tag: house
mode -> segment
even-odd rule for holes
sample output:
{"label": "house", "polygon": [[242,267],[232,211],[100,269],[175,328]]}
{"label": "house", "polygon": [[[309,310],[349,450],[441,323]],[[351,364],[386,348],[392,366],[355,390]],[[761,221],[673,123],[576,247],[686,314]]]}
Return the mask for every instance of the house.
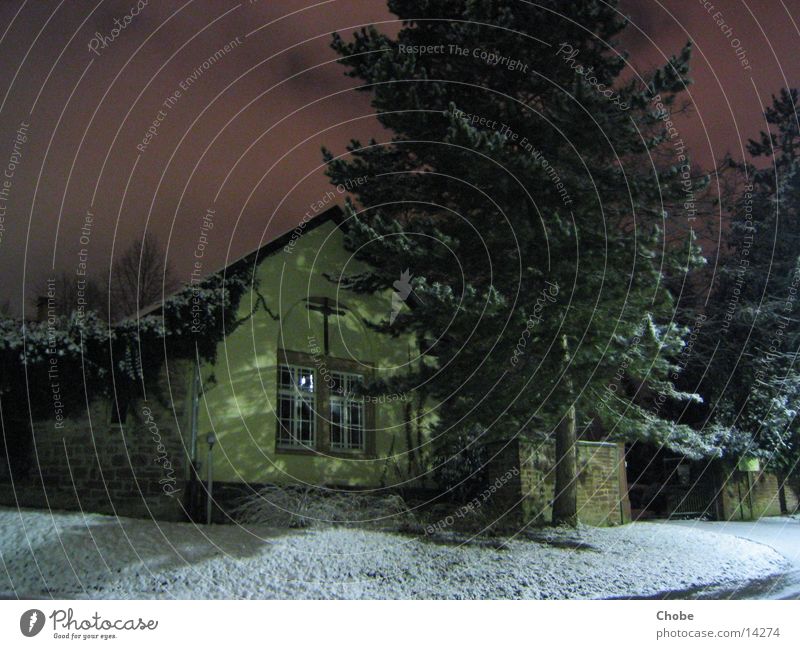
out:
{"label": "house", "polygon": [[[240,300],[239,325],[221,339],[214,364],[167,359],[148,398],[129,402],[94,399],[80,416],[72,416],[56,425],[48,420],[14,422],[30,438],[30,469],[23,475],[0,477],[0,502],[7,505],[73,509],[180,520],[189,517],[202,520],[211,487],[214,519],[224,523],[238,500],[265,485],[310,485],[325,490],[376,490],[398,487],[434,496],[440,493],[432,479],[427,428],[435,416],[412,394],[364,394],[359,387],[407,372],[410,364],[420,361],[413,335],[392,337],[368,326],[410,308],[406,289],[367,295],[351,291],[340,278],[364,269],[345,247],[341,209],[333,207],[262,247],[253,256],[257,284]],[[551,444],[512,439],[493,447],[487,476],[497,517],[512,525],[546,522],[552,500],[554,456]],[[617,524],[629,520],[623,449],[618,443],[579,442],[579,519],[589,524]],[[195,311],[189,324],[193,333],[203,335],[202,309]],[[407,282],[406,268],[397,267],[398,283]]]}
{"label": "house", "polygon": [[[344,247],[340,208],[332,208],[261,249],[257,270],[258,294],[246,295],[240,307],[243,315],[253,310],[253,315],[220,344],[216,365],[200,367],[201,383],[196,429],[200,432],[201,462],[205,461],[205,436],[212,432],[217,439],[210,455],[217,492],[236,491],[236,485],[293,484],[322,484],[335,488],[367,488],[390,487],[405,479],[410,453],[420,450],[407,448],[406,427],[412,394],[361,395],[360,386],[404,372],[417,355],[413,336],[392,337],[369,328],[368,323],[390,318],[393,310],[408,308],[390,290],[378,295],[356,294],[336,279],[341,273],[356,274],[362,267]],[[398,278],[404,269],[397,267]]]}
{"label": "house", "polygon": [[[408,447],[413,394],[363,394],[359,388],[375,380],[386,380],[407,370],[410,359],[416,358],[413,336],[390,337],[367,325],[408,308],[397,292],[389,290],[382,294],[356,294],[334,278],[343,273],[357,273],[362,267],[345,248],[341,208],[333,207],[248,255],[257,260],[255,289],[244,295],[239,306],[242,323],[219,343],[216,362],[196,364],[168,358],[147,399],[94,399],[81,415],[58,420],[40,419],[7,422],[25,441],[24,457],[13,458],[18,475],[0,473],[0,500],[3,504],[84,510],[179,519],[198,513],[210,477],[221,509],[264,484],[320,485],[327,489],[373,489],[403,485],[430,486],[423,476],[409,476],[408,464],[424,450]],[[202,335],[204,319],[199,308],[189,324],[192,333]],[[413,439],[420,441],[421,424],[416,420]]]}

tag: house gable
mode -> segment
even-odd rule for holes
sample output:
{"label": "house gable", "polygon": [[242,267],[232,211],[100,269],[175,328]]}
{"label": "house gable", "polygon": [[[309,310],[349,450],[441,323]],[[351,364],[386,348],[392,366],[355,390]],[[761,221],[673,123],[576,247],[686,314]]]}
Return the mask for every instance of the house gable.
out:
{"label": "house gable", "polygon": [[[409,358],[414,358],[412,336],[394,338],[374,331],[364,321],[376,322],[389,316],[392,308],[392,291],[376,295],[356,294],[330,278],[364,269],[344,246],[344,233],[339,219],[327,218],[294,231],[259,252],[256,270],[257,289],[242,298],[239,317],[248,319],[220,343],[216,364],[204,366],[198,430],[201,438],[213,431],[218,441],[213,457],[214,481],[238,483],[302,483],[354,487],[372,487],[393,483],[397,463],[405,462],[404,431],[406,395],[390,395],[364,400],[365,440],[360,449],[337,448],[332,411],[337,382],[342,376],[385,379],[405,370]],[[314,401],[315,438],[289,449],[283,441],[279,419],[281,366],[303,367],[313,374],[316,386]]]}

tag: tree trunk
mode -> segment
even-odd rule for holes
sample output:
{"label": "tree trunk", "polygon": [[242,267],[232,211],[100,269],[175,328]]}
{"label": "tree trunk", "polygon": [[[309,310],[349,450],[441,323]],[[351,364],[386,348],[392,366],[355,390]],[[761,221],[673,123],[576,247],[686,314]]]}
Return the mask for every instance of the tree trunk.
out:
{"label": "tree trunk", "polygon": [[576,415],[574,406],[571,406],[556,428],[555,445],[555,459],[556,463],[554,496],[552,518],[553,525],[577,526],[577,460],[576,437]]}
{"label": "tree trunk", "polygon": [[[555,435],[555,481],[552,519],[553,525],[562,525],[577,526],[577,459],[576,436],[576,414],[574,404],[567,411],[556,428]],[[566,335],[562,339],[562,346],[565,362],[568,366],[570,359],[568,341]]]}
{"label": "tree trunk", "polygon": [[800,513],[800,470],[795,466],[790,472],[786,484],[793,493],[798,504],[791,513]]}

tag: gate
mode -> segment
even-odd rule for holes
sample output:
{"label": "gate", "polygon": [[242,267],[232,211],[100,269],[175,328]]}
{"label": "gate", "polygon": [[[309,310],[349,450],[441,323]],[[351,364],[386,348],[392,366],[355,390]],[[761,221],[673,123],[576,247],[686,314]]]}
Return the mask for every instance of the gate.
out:
{"label": "gate", "polygon": [[716,491],[712,468],[711,464],[701,464],[692,462],[684,458],[664,458],[664,471],[667,478],[664,490],[668,518],[692,518],[705,516],[713,519],[717,519]]}

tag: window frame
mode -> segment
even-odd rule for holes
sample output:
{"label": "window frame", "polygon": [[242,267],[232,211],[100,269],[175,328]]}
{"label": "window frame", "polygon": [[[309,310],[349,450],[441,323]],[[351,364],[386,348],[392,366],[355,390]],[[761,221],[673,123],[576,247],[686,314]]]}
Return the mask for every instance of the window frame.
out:
{"label": "window frame", "polygon": [[345,449],[334,447],[331,443],[331,391],[328,380],[324,380],[323,372],[328,374],[339,373],[362,376],[364,383],[369,382],[374,373],[374,368],[370,363],[319,355],[315,355],[291,350],[279,349],[277,354],[276,373],[276,396],[280,399],[281,389],[281,371],[284,366],[298,366],[312,371],[315,385],[315,394],[313,411],[315,420],[315,444],[311,446],[290,447],[279,444],[282,424],[279,409],[279,401],[276,401],[275,415],[276,427],[274,448],[276,454],[292,454],[364,459],[372,459],[377,458],[375,444],[375,403],[367,399],[363,400],[363,448]]}
{"label": "window frame", "polygon": [[[367,402],[364,398],[360,400],[347,397],[351,379],[355,378],[362,379],[356,382],[364,383],[365,374],[339,370],[331,370],[330,375],[338,375],[344,378],[347,386],[341,395],[329,392],[327,413],[331,430],[329,445],[331,451],[350,454],[365,453],[367,445],[367,433],[366,411]],[[357,446],[346,444],[335,444],[333,440],[333,408],[335,402],[340,405],[341,418],[339,426],[342,438],[352,439],[352,425],[350,421],[351,413],[350,409],[352,405],[360,405],[360,415],[361,443]]]}
{"label": "window frame", "polygon": [[[314,385],[312,391],[306,394],[296,389],[293,376],[292,388],[285,388],[282,383],[282,374],[285,367],[290,373],[297,371],[310,374],[312,378],[312,382],[316,384],[316,373],[313,367],[303,364],[283,363],[278,365],[277,400],[277,409],[276,418],[278,423],[276,431],[276,447],[282,450],[306,450],[313,451],[316,447],[318,428],[317,421],[318,417],[317,408],[318,391]],[[310,440],[304,440],[294,434],[298,424],[303,424],[302,418],[294,419],[297,413],[298,404],[311,402],[311,414],[310,421],[311,425]],[[293,406],[292,421],[292,430],[288,432],[289,438],[289,444],[285,438],[286,429],[283,424],[280,410],[282,402],[285,397],[289,397]]]}

